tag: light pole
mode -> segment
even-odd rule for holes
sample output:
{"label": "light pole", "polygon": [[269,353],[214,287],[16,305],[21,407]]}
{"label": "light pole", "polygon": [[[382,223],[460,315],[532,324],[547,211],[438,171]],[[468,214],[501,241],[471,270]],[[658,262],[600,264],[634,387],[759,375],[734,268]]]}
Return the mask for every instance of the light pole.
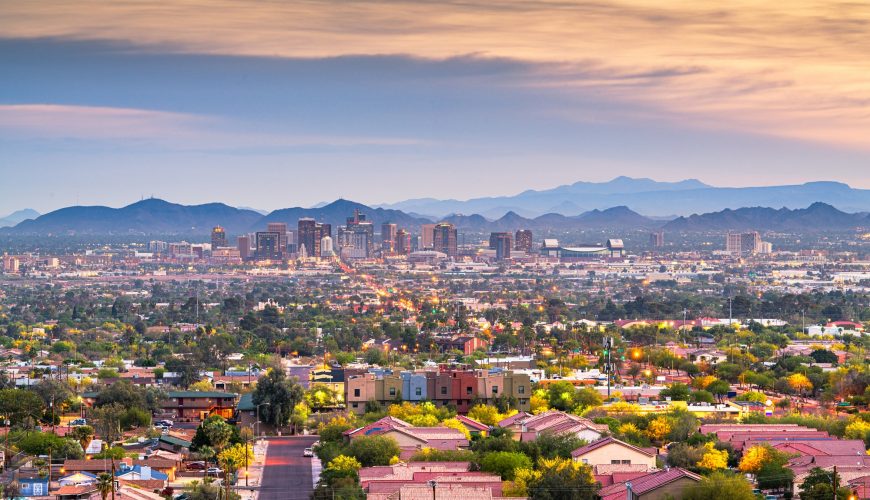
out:
{"label": "light pole", "polygon": [[260,407],[265,405],[269,405],[270,407],[270,402],[265,402],[257,405],[256,404],[257,429],[258,439],[261,439],[260,428]]}
{"label": "light pole", "polygon": [[432,500],[436,500],[436,493],[437,481],[433,480],[428,480],[428,484],[432,489]]}

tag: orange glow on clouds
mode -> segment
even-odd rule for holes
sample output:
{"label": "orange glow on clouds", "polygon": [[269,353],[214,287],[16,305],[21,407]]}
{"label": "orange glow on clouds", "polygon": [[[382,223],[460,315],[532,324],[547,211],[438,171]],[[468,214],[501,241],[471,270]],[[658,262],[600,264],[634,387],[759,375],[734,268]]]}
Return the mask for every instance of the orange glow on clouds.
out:
{"label": "orange glow on clouds", "polygon": [[[6,38],[50,37],[129,42],[144,49],[174,52],[252,56],[313,58],[368,54],[398,54],[435,59],[454,57],[507,58],[529,64],[528,76],[505,84],[533,87],[547,87],[641,105],[647,118],[688,123],[694,126],[741,131],[866,149],[870,128],[870,61],[866,39],[870,4],[796,0],[785,2],[730,1],[722,2],[621,0],[589,2],[531,2],[297,1],[245,2],[186,0],[169,3],[144,1],[100,2],[93,0],[28,2],[0,0],[0,29]],[[541,111],[571,115],[571,109]]]}

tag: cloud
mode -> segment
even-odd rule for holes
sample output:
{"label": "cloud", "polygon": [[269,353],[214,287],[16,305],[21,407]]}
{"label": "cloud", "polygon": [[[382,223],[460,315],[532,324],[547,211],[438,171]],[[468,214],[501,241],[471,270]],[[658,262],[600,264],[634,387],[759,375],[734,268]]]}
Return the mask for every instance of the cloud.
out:
{"label": "cloud", "polygon": [[282,150],[301,147],[336,147],[341,148],[375,146],[399,147],[423,144],[427,142],[411,138],[340,135],[292,134],[287,133],[233,130],[227,121],[218,118],[180,113],[140,109],[50,104],[0,104],[0,127],[6,138],[100,140],[124,140],[150,143],[178,150],[205,150],[229,152],[233,150],[263,149]]}
{"label": "cloud", "polygon": [[540,1],[504,1],[326,0],[268,1],[253,3],[224,0],[202,0],[105,2],[97,0],[47,0],[39,3],[1,0],[0,32],[10,38],[56,37],[67,40],[127,41],[129,51],[291,58],[339,58],[351,55],[405,55],[423,60],[448,61],[462,57],[488,68],[486,61],[519,61],[535,69],[515,72],[501,84],[554,89],[650,108],[689,126],[711,123],[734,130],[864,149],[870,130],[870,64],[867,32],[870,27],[870,4],[821,0],[702,2],[649,2],[645,0]]}

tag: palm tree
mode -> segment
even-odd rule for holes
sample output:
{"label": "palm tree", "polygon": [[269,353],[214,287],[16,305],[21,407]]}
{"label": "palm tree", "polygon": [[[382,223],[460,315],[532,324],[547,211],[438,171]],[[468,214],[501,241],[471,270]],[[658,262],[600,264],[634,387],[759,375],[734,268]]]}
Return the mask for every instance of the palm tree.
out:
{"label": "palm tree", "polygon": [[100,473],[97,479],[97,489],[101,496],[102,500],[106,500],[109,494],[113,489],[114,484],[113,477],[108,473]]}

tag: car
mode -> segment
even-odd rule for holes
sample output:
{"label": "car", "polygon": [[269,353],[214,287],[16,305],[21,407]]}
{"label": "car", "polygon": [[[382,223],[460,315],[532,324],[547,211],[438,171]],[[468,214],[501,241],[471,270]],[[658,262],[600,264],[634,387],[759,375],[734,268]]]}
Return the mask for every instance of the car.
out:
{"label": "car", "polygon": [[219,476],[224,472],[218,467],[209,467],[206,472],[209,476],[213,475],[215,476]]}
{"label": "car", "polygon": [[163,420],[159,420],[154,423],[155,426],[160,426],[171,427],[175,424],[172,420],[168,420],[164,419]]}
{"label": "car", "polygon": [[303,457],[312,457],[314,456],[314,452],[312,448],[308,447],[310,448],[305,448],[303,451]]}
{"label": "car", "polygon": [[195,462],[190,462],[185,464],[185,468],[189,470],[205,470],[206,468],[205,463],[201,461],[193,461]]}
{"label": "car", "polygon": [[84,426],[87,425],[87,420],[83,418],[79,418],[72,420],[69,424],[70,427]]}

